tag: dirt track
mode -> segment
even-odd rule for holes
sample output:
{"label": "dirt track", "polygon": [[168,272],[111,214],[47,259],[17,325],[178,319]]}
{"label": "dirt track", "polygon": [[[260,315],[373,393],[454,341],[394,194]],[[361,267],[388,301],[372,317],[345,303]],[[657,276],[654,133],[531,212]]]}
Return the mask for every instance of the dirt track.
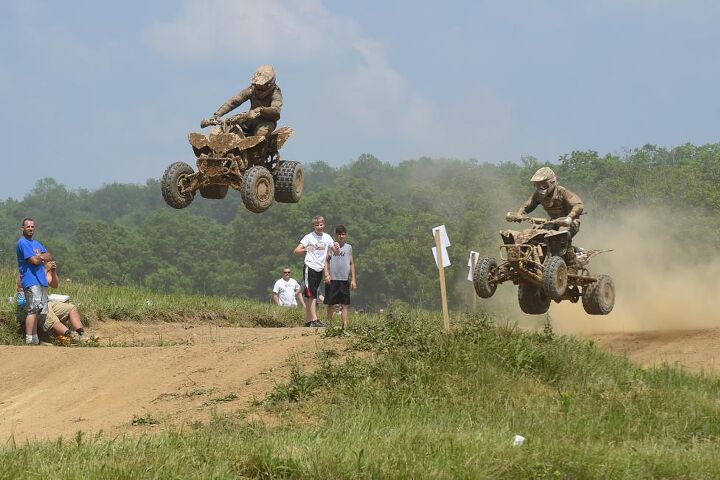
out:
{"label": "dirt track", "polygon": [[[248,406],[254,398],[261,398],[288,375],[291,356],[296,355],[302,365],[314,360],[318,348],[329,348],[338,342],[322,339],[315,329],[289,328],[224,328],[196,325],[123,323],[100,324],[93,331],[101,336],[103,344],[119,345],[104,348],[0,346],[0,378],[3,382],[0,397],[0,439],[5,443],[12,435],[16,441],[74,435],[79,429],[91,435],[101,431],[110,436],[181,425],[194,420],[206,420],[214,412],[238,411]],[[155,426],[147,424],[150,419],[160,421]]]}
{"label": "dirt track", "polygon": [[[242,411],[255,398],[261,398],[288,375],[290,357],[297,355],[302,364],[311,361],[319,348],[343,348],[336,340],[322,339],[314,329],[290,328],[271,329],[255,328],[224,328],[196,325],[118,323],[99,324],[94,331],[100,334],[104,343],[119,345],[100,348],[24,347],[0,346],[0,378],[3,382],[0,397],[0,438],[4,443],[14,436],[15,441],[73,436],[79,429],[91,435],[100,431],[109,436],[180,426],[194,420],[206,421],[213,412]],[[692,371],[720,372],[720,329],[706,330],[620,333],[583,334],[596,340],[599,345],[646,366],[660,362],[677,363]],[[158,424],[149,426],[145,420],[158,420]]]}

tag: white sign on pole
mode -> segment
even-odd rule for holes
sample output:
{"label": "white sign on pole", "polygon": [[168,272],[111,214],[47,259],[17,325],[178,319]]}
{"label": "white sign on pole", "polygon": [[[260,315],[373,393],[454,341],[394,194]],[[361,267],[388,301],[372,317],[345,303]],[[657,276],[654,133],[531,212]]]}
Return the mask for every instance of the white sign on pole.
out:
{"label": "white sign on pole", "polygon": [[[451,265],[451,264],[447,250],[443,245],[442,249],[443,265],[443,267],[447,267]],[[437,267],[438,263],[437,255],[437,251],[436,247],[432,247],[432,251],[436,265]]]}
{"label": "white sign on pole", "polygon": [[472,282],[473,280],[473,272],[475,264],[479,255],[479,253],[471,250],[467,265],[469,268],[467,280]]}
{"label": "white sign on pole", "polygon": [[439,231],[440,235],[441,245],[445,248],[446,248],[452,245],[451,244],[448,237],[445,225],[444,224],[439,226],[432,229],[433,235],[434,237],[435,231]]}

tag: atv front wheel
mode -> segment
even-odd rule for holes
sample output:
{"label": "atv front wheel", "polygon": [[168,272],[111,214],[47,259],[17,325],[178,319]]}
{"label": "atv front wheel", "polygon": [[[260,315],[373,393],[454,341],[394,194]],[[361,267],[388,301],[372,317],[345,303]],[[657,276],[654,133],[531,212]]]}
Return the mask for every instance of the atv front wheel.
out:
{"label": "atv front wheel", "polygon": [[275,182],[275,192],[274,196],[276,201],[283,203],[297,203],[300,199],[302,195],[304,187],[304,175],[302,167],[299,162],[291,161],[281,161]]}
{"label": "atv front wheel", "polygon": [[228,191],[228,185],[208,185],[199,189],[200,193],[203,198],[212,199],[224,199]]}
{"label": "atv front wheel", "polygon": [[605,315],[610,313],[614,307],[615,299],[615,292],[614,283],[609,275],[598,275],[596,282],[586,286],[582,294],[582,301],[584,309],[589,315]]}
{"label": "atv front wheel", "polygon": [[272,203],[274,195],[274,183],[272,175],[269,170],[262,166],[257,165],[248,169],[245,173],[241,192],[241,196],[244,204],[248,210],[255,213],[259,213],[268,209]]}
{"label": "atv front wheel", "polygon": [[162,195],[167,204],[173,208],[180,209],[187,207],[194,199],[195,192],[185,193],[181,193],[180,189],[182,181],[188,176],[193,174],[194,172],[191,166],[183,162],[175,162],[166,169],[161,180],[161,189]]}
{"label": "atv front wheel", "polygon": [[546,294],[543,288],[527,283],[520,283],[518,287],[518,299],[521,310],[527,314],[543,314],[547,312],[551,303],[551,299]]}
{"label": "atv front wheel", "polygon": [[558,300],[562,298],[566,291],[568,282],[567,266],[563,258],[556,256],[551,256],[546,262],[543,268],[543,288],[547,296],[552,300]]}
{"label": "atv front wheel", "polygon": [[482,298],[491,298],[495,292],[497,287],[497,283],[490,283],[490,281],[497,269],[497,261],[491,257],[479,257],[476,262],[473,274],[473,285],[477,295]]}

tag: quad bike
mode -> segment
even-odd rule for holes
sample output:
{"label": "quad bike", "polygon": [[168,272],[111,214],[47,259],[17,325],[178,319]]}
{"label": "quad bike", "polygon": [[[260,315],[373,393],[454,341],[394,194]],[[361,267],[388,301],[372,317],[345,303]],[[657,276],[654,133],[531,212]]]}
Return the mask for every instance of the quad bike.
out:
{"label": "quad bike", "polygon": [[[614,283],[609,275],[592,275],[588,268],[589,258],[609,250],[588,250],[571,246],[569,231],[558,230],[564,220],[526,217],[514,218],[509,213],[507,221],[526,221],[531,223],[532,227],[523,231],[505,230],[500,232],[503,242],[500,251],[501,263],[491,257],[478,257],[473,272],[473,284],[478,297],[491,298],[499,284],[509,281],[518,286],[518,299],[521,310],[528,314],[542,314],[548,311],[551,301],[559,302],[565,300],[575,303],[581,298],[585,312],[592,315],[606,315],[612,311],[615,300]],[[572,259],[566,264],[566,258]]]}
{"label": "quad bike", "polygon": [[302,195],[304,183],[303,170],[299,162],[280,160],[279,149],[293,133],[293,128],[283,127],[274,131],[268,136],[250,136],[243,128],[244,121],[253,118],[246,112],[223,119],[209,119],[201,121],[201,127],[218,126],[207,137],[201,133],[189,133],[188,138],[197,159],[197,172],[189,165],[183,162],[175,162],[166,169],[161,181],[162,195],[168,205],[177,209],[184,208],[192,202],[197,191],[205,198],[224,199],[230,186],[239,191],[246,209],[258,214],[268,209],[274,200],[283,203],[297,203]]}

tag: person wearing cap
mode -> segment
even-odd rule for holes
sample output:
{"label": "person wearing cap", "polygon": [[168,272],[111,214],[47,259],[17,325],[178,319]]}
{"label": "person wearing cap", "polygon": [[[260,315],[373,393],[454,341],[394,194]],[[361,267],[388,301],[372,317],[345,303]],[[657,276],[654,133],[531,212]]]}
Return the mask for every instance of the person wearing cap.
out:
{"label": "person wearing cap", "polygon": [[250,99],[250,107],[249,111],[251,119],[244,122],[243,128],[248,134],[267,136],[275,129],[279,120],[283,101],[281,91],[277,85],[275,71],[271,65],[262,65],[253,73],[250,85],[231,97],[221,105],[213,115],[214,119],[218,119]]}

